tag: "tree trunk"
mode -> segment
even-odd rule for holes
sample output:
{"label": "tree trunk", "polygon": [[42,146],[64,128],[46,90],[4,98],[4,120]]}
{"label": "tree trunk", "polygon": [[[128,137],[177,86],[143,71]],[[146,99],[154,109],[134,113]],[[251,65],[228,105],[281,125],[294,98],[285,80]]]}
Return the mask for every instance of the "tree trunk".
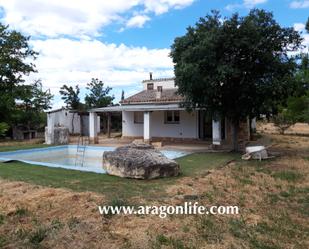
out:
{"label": "tree trunk", "polygon": [[235,120],[232,120],[232,137],[233,151],[237,152],[239,151],[238,144],[238,134],[239,126],[239,122]]}

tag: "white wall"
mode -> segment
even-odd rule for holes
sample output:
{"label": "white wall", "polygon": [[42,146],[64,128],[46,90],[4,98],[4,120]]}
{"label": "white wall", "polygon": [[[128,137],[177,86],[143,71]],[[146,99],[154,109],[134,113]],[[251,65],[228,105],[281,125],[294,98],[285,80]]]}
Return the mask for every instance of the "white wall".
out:
{"label": "white wall", "polygon": [[[151,126],[150,135],[153,137],[160,137],[183,138],[198,138],[198,123],[197,112],[189,113],[185,111],[180,111],[180,124],[164,124],[164,111],[155,111],[151,113]],[[138,137],[138,136],[142,137],[144,129],[142,124],[134,124],[134,112],[122,112],[123,122],[123,136],[131,136]]]}
{"label": "white wall", "polygon": [[161,86],[164,88],[162,89],[176,88],[175,85],[175,84],[174,80],[170,80],[158,81],[149,81],[151,80],[143,82],[143,90],[147,90],[147,84],[149,83],[153,83],[154,85],[154,90],[158,89],[157,88],[157,86]]}
{"label": "white wall", "polygon": [[122,135],[124,136],[143,137],[143,133],[144,129],[143,128],[143,124],[135,124],[134,121],[134,112],[129,112],[123,111],[122,114]]}
{"label": "white wall", "polygon": [[[62,126],[67,127],[69,128],[69,132],[72,133],[73,131],[72,123],[73,113],[71,113],[67,110],[60,110],[60,111],[49,113],[47,115],[48,120],[48,124],[50,124],[54,126]],[[79,115],[75,113],[74,115],[74,119],[73,123],[74,127],[74,133],[80,133],[80,119]]]}
{"label": "white wall", "polygon": [[[72,123],[73,113],[71,113],[67,110],[63,109],[56,112],[48,113],[47,114],[47,119],[48,129],[49,129],[55,126],[61,126],[69,128],[69,132],[72,133],[73,131]],[[76,112],[74,115],[74,119],[73,123],[74,127],[74,133],[80,133],[80,117]],[[83,125],[85,126],[85,129],[89,129],[89,118],[90,117],[86,116],[83,121]],[[100,132],[100,117],[98,117],[97,123],[98,131],[96,132]]]}

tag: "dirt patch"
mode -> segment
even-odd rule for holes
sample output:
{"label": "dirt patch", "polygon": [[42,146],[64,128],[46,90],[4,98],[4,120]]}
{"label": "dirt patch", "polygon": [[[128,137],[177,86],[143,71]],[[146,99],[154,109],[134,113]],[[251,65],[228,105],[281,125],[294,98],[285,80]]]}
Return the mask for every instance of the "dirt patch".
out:
{"label": "dirt patch", "polygon": [[[297,123],[287,128],[289,129],[285,130],[284,134],[289,135],[309,135],[309,124],[307,123]],[[280,130],[274,123],[270,122],[271,123],[263,122],[257,122],[257,127],[256,127],[258,132],[269,134],[279,134],[280,132]]]}

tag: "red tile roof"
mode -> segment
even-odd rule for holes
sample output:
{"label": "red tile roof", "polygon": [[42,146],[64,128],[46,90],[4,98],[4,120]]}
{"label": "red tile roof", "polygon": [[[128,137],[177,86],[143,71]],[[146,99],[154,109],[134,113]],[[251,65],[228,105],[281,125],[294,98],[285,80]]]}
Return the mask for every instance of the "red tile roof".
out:
{"label": "red tile roof", "polygon": [[132,96],[127,98],[120,102],[120,103],[125,104],[146,103],[153,103],[151,102],[159,103],[163,103],[180,102],[184,101],[184,98],[178,94],[177,93],[177,89],[163,89],[159,98],[158,95],[158,91],[156,90],[144,90]]}

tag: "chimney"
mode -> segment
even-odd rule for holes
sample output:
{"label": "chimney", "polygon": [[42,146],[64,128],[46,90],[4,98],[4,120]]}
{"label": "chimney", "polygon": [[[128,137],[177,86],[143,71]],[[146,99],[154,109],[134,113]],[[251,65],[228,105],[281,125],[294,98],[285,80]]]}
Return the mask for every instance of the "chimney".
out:
{"label": "chimney", "polygon": [[149,72],[150,80],[153,80],[152,73],[153,72]]}
{"label": "chimney", "polygon": [[162,86],[157,86],[156,97],[156,99],[160,99],[162,95],[162,90],[163,90]]}

